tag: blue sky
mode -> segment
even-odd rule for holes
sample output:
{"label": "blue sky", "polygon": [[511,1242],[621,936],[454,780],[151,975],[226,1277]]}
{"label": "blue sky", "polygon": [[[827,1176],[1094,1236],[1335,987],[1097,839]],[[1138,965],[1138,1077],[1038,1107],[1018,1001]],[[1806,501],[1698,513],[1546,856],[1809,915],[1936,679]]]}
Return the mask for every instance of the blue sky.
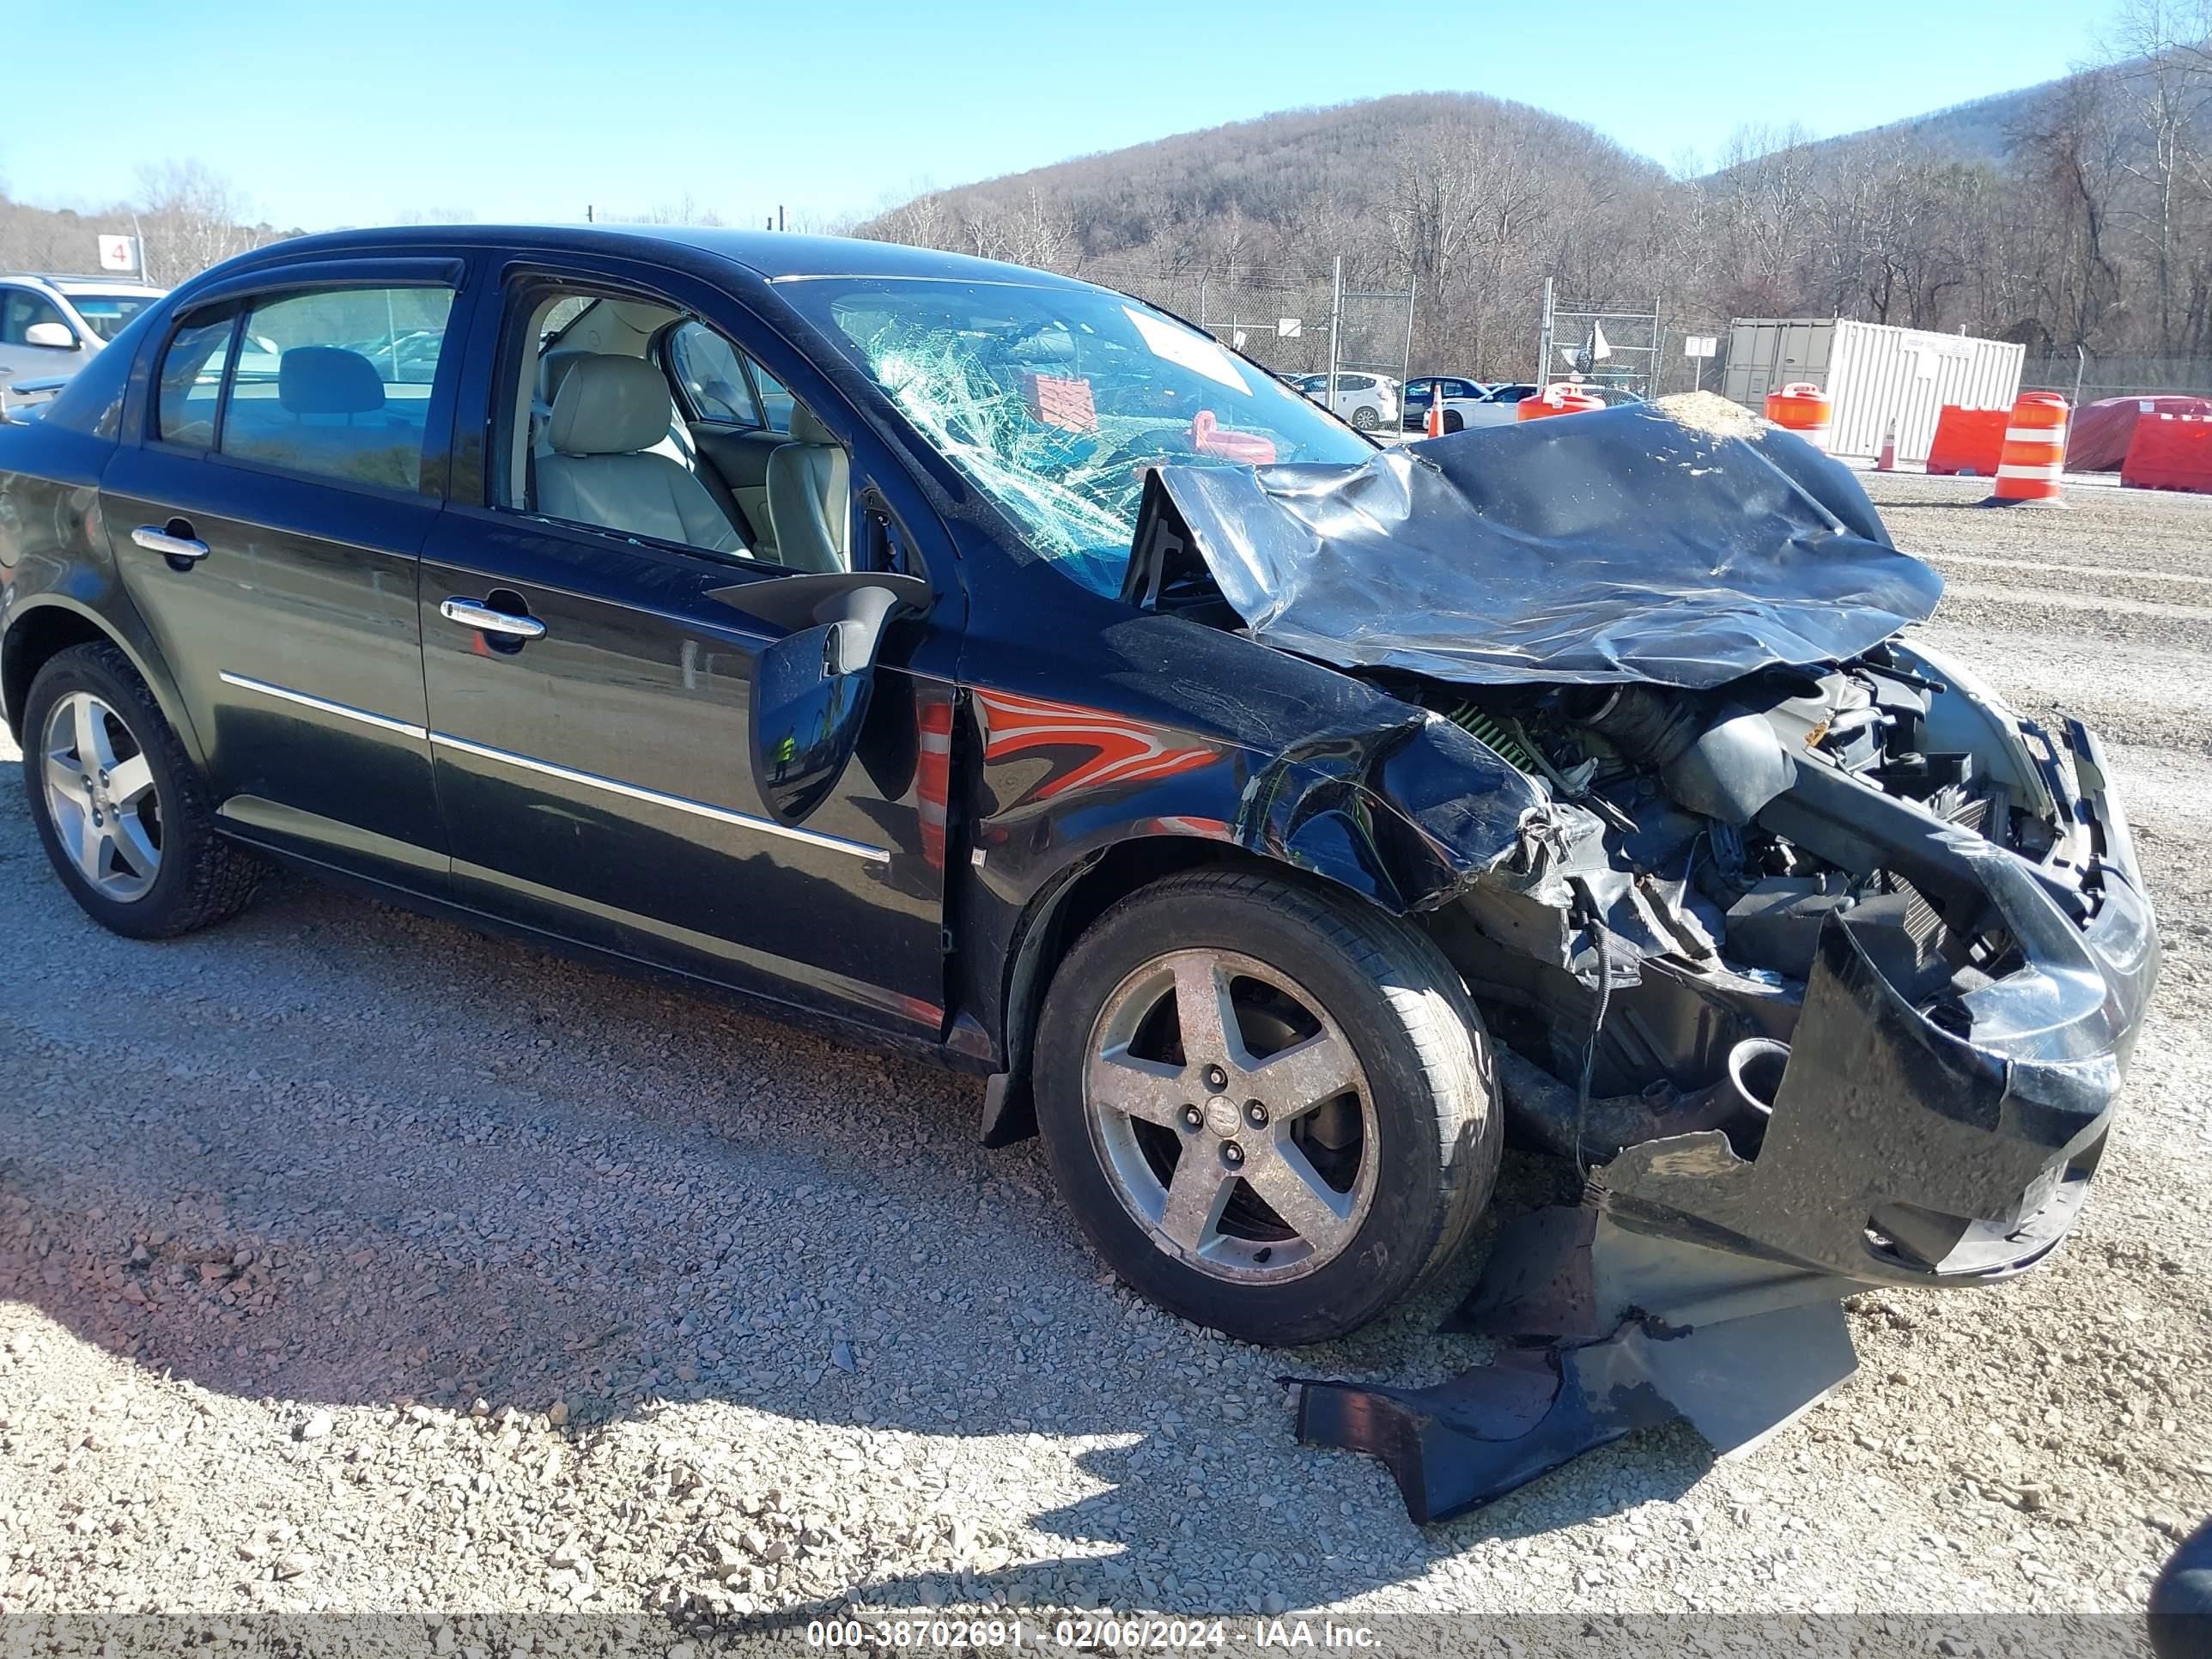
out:
{"label": "blue sky", "polygon": [[960,0],[768,4],[719,0],[379,0],[374,6],[304,0],[101,0],[93,27],[82,7],[14,0],[4,29],[17,112],[0,126],[0,183],[18,198],[50,205],[96,206],[131,194],[143,163],[195,158],[228,177],[259,217],[310,228],[463,210],[480,219],[568,219],[690,202],[738,222],[757,222],[779,205],[821,222],[911,193],[1273,111],[1413,90],[1470,89],[1510,96],[1583,121],[1660,161],[1715,153],[1738,124],[1799,121],[1824,136],[2061,75],[2093,52],[2106,0],[1850,0],[1837,5],[1728,0],[1395,0],[1388,4],[1309,0]]}

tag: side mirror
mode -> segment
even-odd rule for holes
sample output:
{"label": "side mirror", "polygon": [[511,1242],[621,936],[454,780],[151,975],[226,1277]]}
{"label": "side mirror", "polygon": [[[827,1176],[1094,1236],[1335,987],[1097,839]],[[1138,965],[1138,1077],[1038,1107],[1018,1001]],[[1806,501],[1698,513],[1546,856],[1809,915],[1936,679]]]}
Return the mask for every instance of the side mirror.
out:
{"label": "side mirror", "polygon": [[79,349],[80,343],[75,333],[66,324],[57,322],[42,322],[30,325],[25,331],[23,339],[25,344],[33,347],[74,350]]}
{"label": "side mirror", "polygon": [[870,701],[876,657],[885,626],[902,610],[927,608],[932,594],[927,584],[916,577],[872,572],[836,572],[765,579],[713,590],[713,596],[757,621],[790,631],[762,650],[756,659],[750,710],[752,765],[764,802],[778,823],[795,827],[821,805],[842,775],[857,747]]}

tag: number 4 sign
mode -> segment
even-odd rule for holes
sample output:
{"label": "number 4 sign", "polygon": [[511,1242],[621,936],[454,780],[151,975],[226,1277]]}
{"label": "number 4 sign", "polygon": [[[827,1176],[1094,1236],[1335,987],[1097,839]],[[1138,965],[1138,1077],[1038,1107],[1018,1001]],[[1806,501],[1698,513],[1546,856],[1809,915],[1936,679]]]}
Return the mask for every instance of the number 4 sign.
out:
{"label": "number 4 sign", "polygon": [[100,268],[104,270],[129,271],[137,269],[137,263],[135,238],[123,235],[100,234],[98,238]]}

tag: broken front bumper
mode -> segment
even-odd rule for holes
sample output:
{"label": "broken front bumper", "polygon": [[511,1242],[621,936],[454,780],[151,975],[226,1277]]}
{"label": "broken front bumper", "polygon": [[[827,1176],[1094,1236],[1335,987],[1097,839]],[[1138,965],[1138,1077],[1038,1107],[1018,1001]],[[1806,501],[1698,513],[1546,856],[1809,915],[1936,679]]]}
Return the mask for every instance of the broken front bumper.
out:
{"label": "broken front bumper", "polygon": [[2074,1224],[2100,1152],[2159,962],[2155,928],[2127,824],[2106,782],[2101,745],[2076,722],[2069,732],[2078,793],[2071,806],[2089,856],[2076,888],[2087,919],[2076,922],[2054,896],[2050,871],[1983,842],[1961,851],[1969,873],[2018,945],[2014,971],[1937,1009],[1917,1010],[1892,986],[1844,918],[1826,927],[1765,1136],[1754,1162],[1738,1158],[1717,1131],[1629,1146],[1601,1170],[1600,1206],[1623,1225],[1867,1283],[1950,1284],[1998,1278],[2034,1264]]}
{"label": "broken front bumper", "polygon": [[1924,1010],[1898,992],[1843,915],[1826,923],[1769,1123],[1751,1159],[1716,1129],[1631,1145],[1591,1174],[1581,1206],[1535,1212],[1505,1225],[1460,1323],[1511,1345],[1498,1362],[1428,1390],[1304,1382],[1297,1411],[1302,1439],[1375,1452],[1393,1468],[1416,1521],[1445,1518],[1641,1425],[1682,1415],[1724,1452],[1752,1444],[1819,1399],[1854,1369],[1839,1299],[1863,1285],[1983,1284],[2033,1267],[2071,1229],[2100,1158],[2159,960],[2155,928],[2127,823],[2108,787],[2101,744],[2076,721],[2068,730],[2066,864],[2032,865],[2000,848],[1960,837],[1957,880],[1977,887],[2018,947],[2011,972]]}

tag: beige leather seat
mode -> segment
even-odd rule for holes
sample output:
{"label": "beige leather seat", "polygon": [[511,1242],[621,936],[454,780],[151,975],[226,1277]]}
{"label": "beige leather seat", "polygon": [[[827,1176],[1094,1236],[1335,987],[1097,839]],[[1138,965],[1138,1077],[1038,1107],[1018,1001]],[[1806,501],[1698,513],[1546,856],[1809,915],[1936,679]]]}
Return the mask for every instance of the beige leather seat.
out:
{"label": "beige leather seat", "polygon": [[550,516],[716,551],[745,554],[744,543],[706,488],[682,464],[653,450],[667,439],[674,410],[659,368],[642,359],[584,353],[568,365],[560,380],[547,426],[548,454],[537,464],[538,508]]}
{"label": "beige leather seat", "polygon": [[811,572],[848,570],[849,459],[832,434],[804,406],[793,405],[790,441],[771,451],[765,471],[766,504],[778,560],[791,569]]}

